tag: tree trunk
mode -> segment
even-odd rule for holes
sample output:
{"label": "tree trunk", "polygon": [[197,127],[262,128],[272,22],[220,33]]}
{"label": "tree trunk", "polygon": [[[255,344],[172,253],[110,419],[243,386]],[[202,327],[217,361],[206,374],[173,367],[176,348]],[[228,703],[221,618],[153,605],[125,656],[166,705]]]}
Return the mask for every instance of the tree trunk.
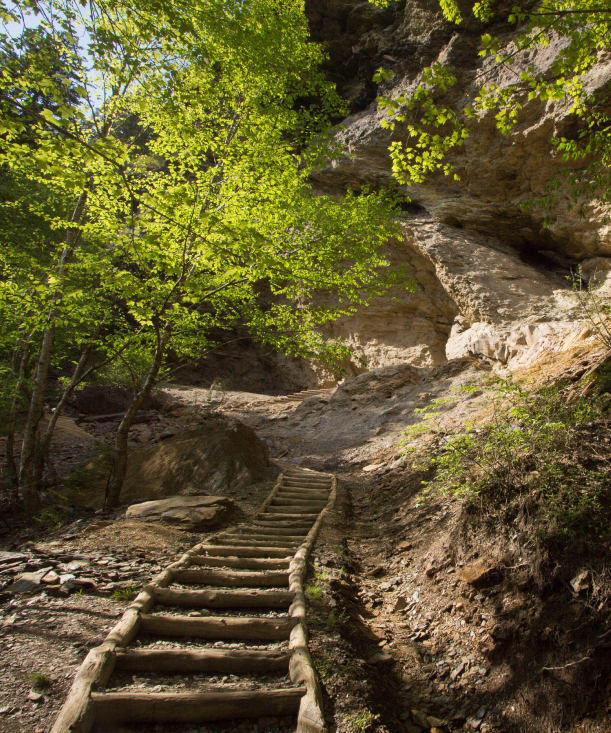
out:
{"label": "tree trunk", "polygon": [[[49,312],[43,336],[36,369],[36,375],[23,437],[19,477],[19,483],[24,499],[27,514],[31,517],[35,516],[39,510],[38,486],[35,481],[35,457],[37,429],[42,415],[43,401],[47,385],[48,371],[50,365],[55,334],[55,320],[57,306],[63,294],[61,286],[56,292],[55,301]],[[72,254],[80,233],[80,229],[69,226],[66,233],[66,242],[56,269],[61,282],[67,260]],[[88,193],[86,189],[80,195],[71,218],[71,224],[77,225],[82,219],[85,209]]]}
{"label": "tree trunk", "polygon": [[18,372],[9,417],[6,451],[7,468],[11,484],[10,497],[11,504],[16,504],[18,500],[19,474],[14,454],[14,447],[17,411],[19,403],[19,396],[22,390],[25,378],[25,372],[29,356],[30,342],[33,334],[31,332],[26,338],[20,360]]}
{"label": "tree trunk", "polygon": [[[92,353],[94,344],[91,340],[84,349],[75,368],[70,382],[64,391],[57,406],[51,416],[47,427],[40,441],[36,454],[34,479],[37,486],[41,486],[45,464],[49,463],[49,456],[50,446],[56,425],[65,405],[73,391],[80,381],[81,375]],[[98,327],[95,336],[99,331]]]}
{"label": "tree trunk", "polygon": [[129,431],[138,412],[150,394],[156,382],[157,377],[162,364],[164,353],[171,336],[171,322],[166,322],[159,338],[157,347],[143,387],[135,396],[120,424],[115,441],[115,454],[111,476],[107,488],[104,509],[116,508],[119,504],[121,490],[127,473],[128,453],[128,437]]}

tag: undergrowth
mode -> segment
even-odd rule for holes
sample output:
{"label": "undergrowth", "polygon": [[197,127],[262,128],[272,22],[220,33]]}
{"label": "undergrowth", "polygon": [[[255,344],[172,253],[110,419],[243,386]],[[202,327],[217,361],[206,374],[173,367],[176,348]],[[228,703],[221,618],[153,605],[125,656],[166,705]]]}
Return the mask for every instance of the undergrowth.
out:
{"label": "undergrowth", "polygon": [[[611,421],[610,371],[606,368],[598,371],[596,390],[592,396],[568,401],[566,388],[563,384],[529,387],[510,380],[490,382],[487,387],[492,407],[492,418],[484,425],[467,424],[460,433],[449,435],[435,428],[436,404],[416,430],[436,433],[436,450],[411,449],[414,467],[430,471],[433,477],[426,483],[425,493],[440,491],[467,500],[479,512],[523,531],[532,543],[561,544],[563,548],[589,552],[605,548],[611,537],[611,446],[609,429]],[[408,437],[415,437],[413,428]]]}

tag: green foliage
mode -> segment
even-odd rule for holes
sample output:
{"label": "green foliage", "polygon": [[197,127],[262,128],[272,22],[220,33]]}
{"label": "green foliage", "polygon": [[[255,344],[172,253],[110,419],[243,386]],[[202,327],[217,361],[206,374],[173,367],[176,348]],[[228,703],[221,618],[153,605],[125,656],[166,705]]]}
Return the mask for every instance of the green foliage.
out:
{"label": "green foliage", "polygon": [[599,292],[599,286],[596,280],[596,274],[586,285],[582,279],[581,265],[571,278],[573,294],[577,298],[579,314],[587,323],[607,349],[611,349],[611,304],[607,298]]}
{"label": "green foliage", "polygon": [[43,689],[48,688],[51,684],[51,679],[47,674],[36,672],[30,673],[30,678],[32,682],[34,687],[38,689]]}
{"label": "green foliage", "polygon": [[313,601],[318,601],[321,599],[323,592],[323,587],[317,584],[306,584],[305,589],[306,593],[311,597]]}
{"label": "green foliage", "polygon": [[348,612],[344,609],[338,614],[332,609],[329,613],[326,620],[326,625],[329,630],[334,630],[338,627],[343,625],[349,618]]}
{"label": "green foliage", "polygon": [[353,733],[364,733],[370,730],[374,724],[379,718],[379,714],[373,714],[369,709],[365,708],[356,713],[347,717],[350,724],[350,728]]}
{"label": "green foliage", "polygon": [[[482,23],[480,56],[491,61],[485,68],[489,74],[495,64],[509,82],[484,84],[471,106],[446,107],[438,101],[456,81],[451,67],[437,63],[423,71],[421,79],[412,92],[397,96],[385,95],[378,98],[378,104],[392,120],[382,119],[381,126],[392,128],[397,122],[406,123],[408,143],[392,142],[390,149],[394,175],[402,184],[420,183],[426,175],[440,171],[447,175],[455,168],[445,158],[468,137],[471,123],[492,112],[499,132],[508,135],[519,121],[523,105],[531,101],[567,103],[578,121],[578,131],[572,136],[553,137],[550,141],[568,165],[559,176],[548,182],[547,195],[539,199],[522,202],[527,209],[536,206],[548,207],[547,222],[552,208],[562,193],[568,198],[568,208],[578,205],[580,215],[585,216],[585,203],[593,200],[608,203],[611,187],[611,115],[609,111],[609,90],[605,88],[593,96],[588,90],[586,75],[607,51],[611,37],[611,13],[596,0],[546,0],[526,9],[520,6],[495,8],[492,0],[473,3],[471,18],[463,18],[456,0],[440,0],[440,7],[446,19],[453,23]],[[496,16],[516,27],[516,33],[510,42],[485,31],[485,27]],[[526,60],[539,51],[549,54],[552,41],[555,45],[551,70],[538,72]],[[391,74],[381,68],[373,78],[376,83],[389,82]]]}
{"label": "green foliage", "polygon": [[114,591],[112,595],[113,599],[126,602],[132,599],[132,598],[137,591],[139,587],[135,584],[131,584],[124,588],[119,588]]}
{"label": "green foliage", "polygon": [[565,389],[560,385],[532,389],[514,382],[501,380],[490,386],[489,397],[494,409],[492,420],[478,427],[466,425],[463,433],[442,437],[437,446],[438,450],[423,459],[428,468],[434,470],[434,478],[427,483],[428,491],[439,490],[476,503],[486,512],[522,518],[533,542],[548,542],[561,538],[566,542],[590,548],[611,538],[611,526],[607,512],[611,491],[611,454],[604,441],[610,419],[611,397],[608,392],[609,375],[602,370],[594,397],[568,401]]}

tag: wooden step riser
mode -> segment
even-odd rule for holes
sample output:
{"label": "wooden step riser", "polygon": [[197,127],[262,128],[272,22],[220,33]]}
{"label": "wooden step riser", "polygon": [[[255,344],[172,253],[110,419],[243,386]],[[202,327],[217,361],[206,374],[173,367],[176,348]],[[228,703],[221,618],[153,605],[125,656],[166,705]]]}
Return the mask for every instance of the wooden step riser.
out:
{"label": "wooden step riser", "polygon": [[235,556],[239,558],[274,558],[285,559],[293,554],[289,551],[275,547],[252,547],[240,546],[210,545],[199,546],[198,550],[203,553],[207,552],[212,556],[220,557]]}
{"label": "wooden step riser", "polygon": [[277,498],[302,500],[311,501],[328,501],[328,494],[323,492],[311,492],[307,491],[301,492],[280,490],[276,495]]}
{"label": "wooden step riser", "polygon": [[288,586],[289,578],[288,573],[275,572],[271,573],[258,573],[222,571],[209,571],[197,569],[172,570],[172,583],[189,584],[210,585],[226,587],[279,587]]}
{"label": "wooden step riser", "polygon": [[300,499],[286,498],[288,499],[278,498],[274,498],[269,507],[277,507],[281,506],[308,509],[316,514],[319,509],[322,510],[326,504],[326,502],[316,500]]}
{"label": "wooden step riser", "polygon": [[192,564],[196,565],[212,567],[226,567],[243,569],[262,570],[280,570],[289,569],[290,559],[247,558],[223,557],[212,557],[191,555],[190,559]]}
{"label": "wooden step riser", "polygon": [[289,671],[290,654],[272,651],[216,650],[200,650],[174,649],[172,650],[138,650],[118,652],[116,658],[116,668],[122,670],[149,672],[160,672],[176,674],[195,674],[199,673],[222,674],[265,674]]}
{"label": "wooden step riser", "polygon": [[210,640],[237,641],[256,641],[260,642],[288,640],[292,629],[296,624],[296,620],[290,618],[274,619],[268,619],[241,617],[214,617],[194,618],[186,616],[149,615],[145,614],[142,617],[142,630],[151,635],[162,637],[190,637]]}
{"label": "wooden step riser", "polygon": [[226,537],[218,537],[213,540],[221,546],[225,544],[229,546],[233,546],[237,548],[242,547],[251,547],[255,548],[258,546],[262,547],[285,548],[289,555],[295,554],[292,552],[301,542],[296,543],[292,541],[273,540],[267,536],[261,536],[258,540],[251,536],[247,539],[242,539],[237,535],[233,535]]}
{"label": "wooden step riser", "polygon": [[276,522],[295,521],[306,522],[313,524],[318,516],[317,514],[299,513],[293,514],[287,511],[278,514],[275,512],[270,512],[269,507],[266,511],[257,515],[257,519],[268,522]]}
{"label": "wooden step riser", "polygon": [[212,693],[92,693],[92,698],[96,720],[104,726],[138,722],[147,723],[200,723],[212,721],[267,716],[280,716],[297,714],[302,696],[305,694],[305,688],[293,688],[286,690],[276,690]]}
{"label": "wooden step riser", "polygon": [[288,609],[294,599],[294,593],[287,591],[223,591],[189,590],[157,588],[154,595],[156,603],[168,606],[175,606],[193,608],[255,608]]}
{"label": "wooden step riser", "polygon": [[276,537],[281,538],[285,536],[292,537],[299,537],[302,541],[309,531],[309,527],[301,529],[297,528],[285,528],[281,527],[277,528],[257,525],[248,525],[237,528],[233,533],[237,536],[242,535],[248,535],[255,534],[269,537],[271,538]]}
{"label": "wooden step riser", "polygon": [[264,532],[260,533],[251,531],[242,533],[238,532],[234,532],[228,533],[221,539],[232,540],[267,542],[289,547],[301,544],[304,539],[304,535],[283,535],[280,533],[274,533]]}

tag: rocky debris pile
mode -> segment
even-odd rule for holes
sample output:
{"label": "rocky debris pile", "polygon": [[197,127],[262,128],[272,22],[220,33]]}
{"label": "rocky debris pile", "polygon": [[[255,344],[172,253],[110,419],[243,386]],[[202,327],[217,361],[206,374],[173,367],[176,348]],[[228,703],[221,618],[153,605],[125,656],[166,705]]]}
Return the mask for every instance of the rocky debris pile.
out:
{"label": "rocky debris pile", "polygon": [[203,495],[204,496],[176,496],[161,500],[144,502],[130,506],[125,513],[127,518],[143,519],[147,521],[160,521],[188,531],[198,532],[219,527],[235,507],[235,502],[227,497]]}
{"label": "rocky debris pile", "polygon": [[[120,497],[124,503],[167,498],[168,496],[236,493],[256,481],[270,464],[267,446],[251,428],[237,421],[223,418],[208,418],[195,427],[183,429],[152,445],[145,445],[132,451],[129,457],[127,474]],[[76,503],[92,506],[102,506],[108,476],[109,466],[102,460],[97,460],[88,466],[82,481],[84,488],[69,491],[69,498]],[[163,433],[156,436],[161,440]]]}
{"label": "rocky debris pile", "polygon": [[[47,596],[65,598],[71,594],[84,592],[106,595],[128,587],[142,585],[156,572],[161,569],[156,561],[142,557],[127,557],[116,553],[112,556],[98,553],[84,553],[33,549],[26,552],[0,552],[0,601],[23,595],[33,595],[43,593]],[[2,621],[5,625],[13,623],[9,618]]]}

